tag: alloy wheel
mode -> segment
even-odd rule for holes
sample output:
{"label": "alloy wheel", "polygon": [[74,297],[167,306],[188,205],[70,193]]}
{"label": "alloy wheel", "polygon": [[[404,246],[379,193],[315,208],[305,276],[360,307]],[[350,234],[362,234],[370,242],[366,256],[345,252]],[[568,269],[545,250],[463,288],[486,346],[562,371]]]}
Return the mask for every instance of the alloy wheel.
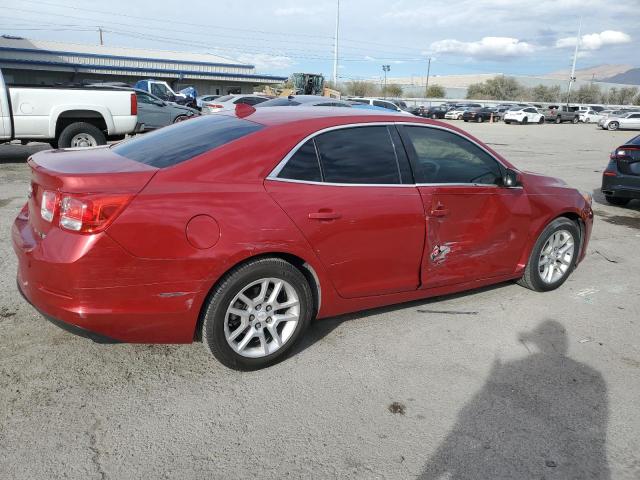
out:
{"label": "alloy wheel", "polygon": [[573,235],[568,230],[558,230],[549,237],[542,248],[538,261],[538,271],[540,278],[544,283],[551,284],[556,283],[566,275],[572,263],[575,249],[575,244]]}
{"label": "alloy wheel", "polygon": [[224,335],[231,348],[241,356],[252,358],[264,357],[277,351],[289,340],[295,331],[300,317],[300,301],[299,296],[294,287],[285,280],[277,278],[262,278],[243,287],[230,303],[225,315],[224,326]]}

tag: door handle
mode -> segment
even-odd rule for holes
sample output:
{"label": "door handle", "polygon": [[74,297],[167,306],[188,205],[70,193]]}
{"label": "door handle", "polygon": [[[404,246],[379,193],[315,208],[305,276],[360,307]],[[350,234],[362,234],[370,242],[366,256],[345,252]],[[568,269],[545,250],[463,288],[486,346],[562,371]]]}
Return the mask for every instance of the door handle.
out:
{"label": "door handle", "polygon": [[309,213],[308,216],[309,219],[318,220],[335,220],[340,218],[342,216],[338,213],[334,212],[321,211],[319,212]]}
{"label": "door handle", "polygon": [[449,213],[449,209],[446,209],[439,206],[439,207],[435,209],[431,209],[430,216],[435,217],[444,217],[448,215]]}

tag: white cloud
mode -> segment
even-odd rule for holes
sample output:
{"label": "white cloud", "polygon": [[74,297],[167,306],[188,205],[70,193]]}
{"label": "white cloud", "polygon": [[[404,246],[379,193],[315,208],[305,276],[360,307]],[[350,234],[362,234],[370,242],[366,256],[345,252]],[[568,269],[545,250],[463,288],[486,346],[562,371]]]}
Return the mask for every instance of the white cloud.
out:
{"label": "white cloud", "polygon": [[503,58],[527,55],[533,52],[537,48],[533,45],[510,37],[485,37],[480,40],[473,42],[468,42],[451,39],[442,40],[432,43],[430,47],[431,51],[437,54],[447,54],[460,55],[475,58]]}
{"label": "white cloud", "polygon": [[[580,48],[586,50],[597,50],[604,46],[631,43],[631,38],[626,32],[607,30],[600,33],[585,34],[581,37]],[[577,37],[566,37],[557,40],[555,46],[559,48],[575,47]]]}
{"label": "white cloud", "polygon": [[263,54],[242,54],[237,57],[238,62],[255,65],[256,69],[259,70],[279,69],[284,70],[292,66],[294,63],[293,59],[287,56],[283,56]]}

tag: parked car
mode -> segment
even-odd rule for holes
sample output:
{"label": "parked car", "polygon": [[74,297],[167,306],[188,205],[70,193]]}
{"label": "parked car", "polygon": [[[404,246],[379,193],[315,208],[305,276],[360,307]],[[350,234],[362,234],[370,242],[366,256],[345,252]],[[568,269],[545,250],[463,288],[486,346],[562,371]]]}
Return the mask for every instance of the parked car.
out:
{"label": "parked car", "polygon": [[446,112],[446,113],[444,117],[445,119],[456,120],[462,120],[464,112],[468,110],[468,109],[473,107],[456,107]]}
{"label": "parked car", "polygon": [[135,132],[137,123],[137,103],[135,93],[129,90],[125,91],[117,87],[68,86],[46,87],[38,86],[20,87],[6,86],[0,71],[0,143],[13,140],[47,142],[54,148],[85,147],[103,145],[109,140],[123,139],[126,134]]}
{"label": "parked car", "polygon": [[605,118],[600,119],[598,126],[603,129],[611,130],[626,129],[640,129],[640,112],[634,112],[630,113],[625,113],[615,116],[611,115]]}
{"label": "parked car", "polygon": [[633,199],[640,199],[640,134],[617,148],[611,153],[609,163],[603,173],[601,190],[608,202],[614,205],[623,206],[627,204]]}
{"label": "parked car", "polygon": [[503,119],[506,124],[515,123],[525,124],[532,123],[536,123],[541,124],[545,122],[545,116],[539,112],[536,108],[532,107],[523,107],[525,108],[513,109],[509,110],[504,114]]}
{"label": "parked car", "polygon": [[159,128],[201,115],[198,110],[171,102],[164,101],[144,91],[139,90],[135,90],[138,107],[138,121],[141,125],[141,131],[147,131]]}
{"label": "parked car", "polygon": [[552,105],[543,110],[545,119],[545,121],[549,122],[553,122],[557,124],[567,122],[571,122],[575,124],[579,123],[579,118],[578,107],[574,106],[561,105],[561,106]]}
{"label": "parked car", "polygon": [[13,224],[12,237],[18,260],[18,286],[24,297],[43,314],[65,328],[101,342],[188,343],[199,338],[222,363],[236,369],[256,369],[276,362],[300,340],[311,320],[513,280],[534,291],[550,291],[562,285],[587,252],[593,217],[590,198],[557,179],[519,170],[492,149],[457,129],[433,125],[430,120],[344,108],[272,108],[257,108],[248,115],[207,115],[128,140],[111,147],[80,151],[38,152],[27,161],[32,171],[30,197]]}
{"label": "parked car", "polygon": [[500,115],[498,113],[496,108],[488,107],[483,107],[481,108],[471,108],[465,111],[462,116],[463,121],[467,122],[474,121],[480,123],[491,120],[496,121],[500,119]]}
{"label": "parked car", "polygon": [[425,109],[423,107],[418,114],[420,116],[433,119],[444,119],[445,115],[449,109],[442,105],[438,106],[432,106]]}
{"label": "parked car", "polygon": [[334,107],[345,107],[350,108],[352,107],[351,103],[341,100],[323,96],[315,95],[289,95],[291,96],[274,98],[258,104],[258,108],[281,106],[302,106],[309,107],[313,106]]}
{"label": "parked car", "polygon": [[212,102],[222,96],[220,95],[204,95],[196,97],[196,103],[197,107],[201,109],[203,107],[203,103],[207,103]]}
{"label": "parked car", "polygon": [[587,123],[598,123],[601,117],[600,117],[599,113],[594,110],[590,109],[580,113],[578,117],[580,122]]}
{"label": "parked car", "polygon": [[244,104],[254,106],[266,101],[270,98],[261,95],[251,94],[230,94],[218,98],[213,102],[204,102],[202,108],[202,113],[207,114],[234,111],[237,104]]}
{"label": "parked car", "polygon": [[407,115],[414,116],[413,114],[408,111],[402,109],[399,105],[395,103],[391,100],[375,98],[363,98],[353,97],[348,99],[349,101],[356,102],[364,104],[372,105],[378,107],[384,108],[388,110]]}

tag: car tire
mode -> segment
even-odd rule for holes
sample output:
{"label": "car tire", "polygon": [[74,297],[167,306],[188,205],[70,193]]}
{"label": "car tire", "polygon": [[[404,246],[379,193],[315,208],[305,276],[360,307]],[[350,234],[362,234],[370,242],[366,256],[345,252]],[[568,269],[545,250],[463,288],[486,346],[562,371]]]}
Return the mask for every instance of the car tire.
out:
{"label": "car tire", "polygon": [[507,124],[511,124],[511,121],[507,120],[505,120],[504,123]]}
{"label": "car tire", "polygon": [[618,130],[619,126],[619,122],[613,121],[607,125],[607,129],[611,131],[613,131]]}
{"label": "car tire", "polygon": [[[540,235],[533,248],[523,275],[517,283],[531,290],[540,292],[554,290],[565,282],[575,267],[580,247],[580,231],[576,223],[565,217],[560,217],[551,222]],[[570,242],[572,246],[570,258],[560,252]],[[553,243],[555,238],[566,242],[556,251]],[[551,276],[547,275],[551,269]],[[556,258],[557,253],[561,256]]]}
{"label": "car tire", "polygon": [[460,120],[462,119],[462,115],[458,115],[460,116],[456,116],[458,117],[455,119]]}
{"label": "car tire", "polygon": [[538,122],[538,124],[544,124],[545,122],[545,121],[544,117],[541,117]]}
{"label": "car tire", "polygon": [[190,118],[186,115],[178,115],[173,121],[172,123],[178,123],[186,120]]}
{"label": "car tire", "polygon": [[556,117],[555,122],[557,124],[561,124],[562,122],[562,121],[561,117],[557,116],[559,117]]}
{"label": "car tire", "polygon": [[525,116],[522,120],[521,124],[524,125],[528,124],[528,118],[526,117]]}
{"label": "car tire", "polygon": [[462,120],[466,123],[468,123],[468,119],[466,119]]}
{"label": "car tire", "polygon": [[572,121],[573,124],[578,124],[579,122],[579,117],[574,117]]}
{"label": "car tire", "polygon": [[106,144],[106,138],[103,132],[94,125],[86,122],[77,122],[71,124],[64,128],[57,139],[58,148],[75,148],[84,146],[87,147],[97,146]]}
{"label": "car tire", "polygon": [[[208,298],[203,312],[202,331],[202,341],[215,358],[227,367],[237,370],[255,370],[269,366],[282,359],[308,327],[314,315],[314,303],[310,286],[302,272],[290,263],[280,258],[263,258],[252,260],[233,269],[222,278]],[[298,319],[273,324],[269,312],[279,312],[272,316],[288,314]],[[275,290],[277,281],[283,283],[275,299],[271,303],[269,298]],[[297,305],[278,309],[277,305],[297,301]],[[231,310],[252,312],[241,316],[234,314]],[[275,340],[279,334],[280,344]],[[241,296],[252,303],[241,300]],[[266,281],[268,287],[262,287]],[[279,324],[283,326],[278,332]],[[275,336],[271,333],[275,328]],[[251,333],[250,339],[245,337]],[[236,334],[237,329],[243,330]],[[243,347],[242,342],[247,341]]]}
{"label": "car tire", "polygon": [[478,122],[476,123],[482,123],[484,122],[484,118],[482,116],[478,116],[480,117],[477,117],[476,121]]}
{"label": "car tire", "polygon": [[438,118],[437,114],[432,114],[431,117],[431,119],[436,119]]}
{"label": "car tire", "polygon": [[627,198],[618,197],[605,195],[605,200],[610,204],[618,206],[625,206],[629,203],[631,199]]}

